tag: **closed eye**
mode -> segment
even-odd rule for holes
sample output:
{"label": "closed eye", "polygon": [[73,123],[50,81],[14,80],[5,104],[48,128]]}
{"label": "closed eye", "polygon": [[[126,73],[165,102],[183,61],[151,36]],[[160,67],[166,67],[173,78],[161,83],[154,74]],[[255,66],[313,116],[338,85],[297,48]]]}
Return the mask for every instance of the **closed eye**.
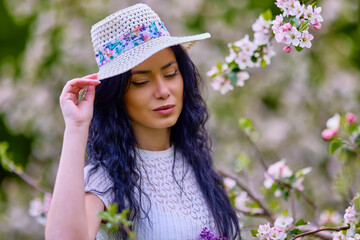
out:
{"label": "closed eye", "polygon": [[149,81],[137,82],[133,82],[135,81],[131,82],[134,86],[141,86],[147,83]]}
{"label": "closed eye", "polygon": [[169,78],[170,79],[178,75],[178,70],[175,70],[174,73],[173,73],[166,75],[165,74],[165,78]]}

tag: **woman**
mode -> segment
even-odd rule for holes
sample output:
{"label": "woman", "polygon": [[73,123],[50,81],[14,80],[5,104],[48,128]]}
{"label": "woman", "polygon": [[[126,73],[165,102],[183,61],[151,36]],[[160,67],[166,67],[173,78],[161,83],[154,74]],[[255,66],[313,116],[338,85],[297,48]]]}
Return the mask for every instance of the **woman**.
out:
{"label": "woman", "polygon": [[[101,220],[95,215],[113,203],[117,203],[120,211],[126,208],[130,209],[130,218],[134,223],[134,230],[139,239],[198,239],[202,228],[206,227],[231,240],[240,235],[236,216],[222,187],[221,177],[212,169],[208,135],[204,127],[208,114],[200,94],[198,86],[200,79],[196,68],[183,48],[188,48],[196,41],[208,38],[210,34],[203,34],[187,37],[171,37],[158,16],[146,4],[137,4],[111,15],[93,26],[92,35],[99,72],[79,79],[73,79],[66,84],[60,97],[60,102],[66,125],[62,152],[46,229],[46,238],[51,239],[120,239],[119,235],[110,233],[99,227]],[[77,103],[78,91],[87,85],[87,90],[84,101]],[[84,164],[86,145],[87,145],[87,164],[84,171]],[[122,238],[127,236],[121,231]]]}

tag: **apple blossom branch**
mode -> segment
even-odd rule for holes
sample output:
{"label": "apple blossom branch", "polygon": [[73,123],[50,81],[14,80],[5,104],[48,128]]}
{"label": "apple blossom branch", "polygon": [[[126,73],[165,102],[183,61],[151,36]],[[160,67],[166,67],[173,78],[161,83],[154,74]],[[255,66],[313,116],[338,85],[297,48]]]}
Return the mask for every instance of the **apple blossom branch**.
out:
{"label": "apple blossom branch", "polygon": [[346,230],[350,228],[349,224],[348,226],[336,227],[321,227],[315,230],[302,233],[297,235],[290,239],[290,240],[294,240],[301,237],[308,235],[310,235],[323,231],[339,231]]}
{"label": "apple blossom branch", "polygon": [[[259,198],[254,195],[251,190],[247,188],[245,184],[243,184],[241,180],[236,174],[229,172],[225,170],[217,170],[217,171],[220,175],[224,177],[228,177],[234,180],[235,180],[236,184],[248,194],[250,198],[254,200],[257,204],[258,203],[261,208],[264,212],[262,215],[266,217],[273,222],[275,221],[275,217],[270,211],[267,207],[265,203]],[[262,214],[257,214],[258,216]]]}
{"label": "apple blossom branch", "polygon": [[283,51],[290,54],[292,47],[299,52],[306,48],[311,48],[312,44],[311,41],[315,37],[308,32],[311,25],[315,30],[321,29],[323,20],[321,14],[321,7],[315,7],[315,1],[277,0],[275,3],[282,13],[278,15],[273,20],[272,13],[269,9],[261,15],[252,26],[254,33],[254,41],[249,40],[249,35],[233,43],[228,43],[229,51],[229,55],[225,59],[225,63],[219,62],[207,72],[207,76],[213,79],[212,86],[215,90],[219,91],[222,95],[234,89],[234,86],[238,86],[243,87],[245,83],[249,78],[249,73],[245,71],[248,68],[254,68],[265,67],[271,63],[271,58],[276,55],[271,42],[274,38],[278,44],[285,44]]}

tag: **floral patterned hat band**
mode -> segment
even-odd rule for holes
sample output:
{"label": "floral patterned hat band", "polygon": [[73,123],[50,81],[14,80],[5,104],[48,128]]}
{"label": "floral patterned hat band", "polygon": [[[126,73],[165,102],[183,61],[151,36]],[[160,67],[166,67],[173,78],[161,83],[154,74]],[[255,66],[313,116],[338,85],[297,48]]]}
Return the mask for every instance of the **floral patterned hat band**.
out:
{"label": "floral patterned hat band", "polygon": [[148,58],[152,55],[161,50],[171,46],[181,44],[185,49],[189,49],[196,41],[205,39],[210,37],[210,33],[205,33],[196,35],[181,37],[174,37],[170,35],[164,24],[156,13],[150,7],[145,4],[136,4],[112,14],[92,26],[91,35],[97,64],[99,68],[99,81],[128,71]]}

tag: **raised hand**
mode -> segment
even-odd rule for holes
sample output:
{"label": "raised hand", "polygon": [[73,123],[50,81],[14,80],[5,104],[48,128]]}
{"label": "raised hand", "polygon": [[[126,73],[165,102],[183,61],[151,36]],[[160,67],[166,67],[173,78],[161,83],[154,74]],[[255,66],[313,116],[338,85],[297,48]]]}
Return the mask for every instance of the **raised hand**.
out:
{"label": "raised hand", "polygon": [[[95,96],[95,87],[101,83],[97,80],[98,76],[97,74],[92,74],[80,78],[76,78],[68,81],[64,87],[59,99],[62,112],[65,121],[66,127],[88,127],[92,118],[93,114],[93,104]],[[79,103],[78,101],[79,95],[79,91],[85,87],[87,87],[86,94],[84,100]]]}

